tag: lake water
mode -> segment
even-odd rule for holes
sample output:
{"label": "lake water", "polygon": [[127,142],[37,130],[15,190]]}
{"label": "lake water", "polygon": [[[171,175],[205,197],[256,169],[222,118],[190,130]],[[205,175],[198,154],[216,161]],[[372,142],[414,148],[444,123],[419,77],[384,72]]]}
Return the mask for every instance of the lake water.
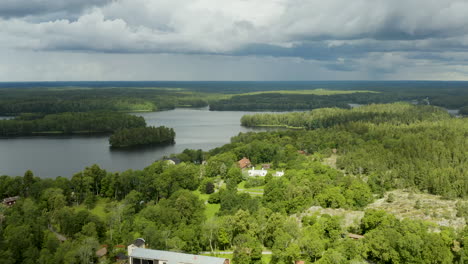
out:
{"label": "lake water", "polygon": [[176,144],[167,146],[150,147],[128,150],[110,150],[107,136],[76,136],[30,137],[0,139],[0,175],[8,175],[12,176],[23,175],[26,170],[31,169],[35,175],[43,178],[61,176],[70,177],[74,174],[95,163],[109,171],[123,171],[129,169],[142,169],[153,162],[173,153],[179,153],[188,148],[208,150],[229,143],[231,137],[236,135],[240,132],[257,131],[266,129],[253,129],[240,126],[240,118],[244,115],[251,112],[231,111],[216,112],[205,109],[177,109],[163,112],[140,113],[136,114],[144,117],[148,125],[173,127],[176,133]]}

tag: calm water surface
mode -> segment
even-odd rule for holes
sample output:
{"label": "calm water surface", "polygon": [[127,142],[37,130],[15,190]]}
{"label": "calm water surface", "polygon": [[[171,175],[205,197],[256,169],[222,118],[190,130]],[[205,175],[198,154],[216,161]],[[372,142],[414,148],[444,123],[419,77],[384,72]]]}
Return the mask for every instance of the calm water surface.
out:
{"label": "calm water surface", "polygon": [[229,143],[230,138],[240,132],[259,131],[259,129],[245,128],[240,126],[240,118],[249,112],[234,111],[212,112],[205,109],[177,109],[169,111],[137,114],[145,118],[148,125],[159,126],[163,125],[174,128],[176,133],[176,144],[167,146],[135,149],[131,150],[110,150],[108,142],[108,136],[68,136],[46,137],[28,137],[5,139],[0,139],[0,175],[23,175],[27,169],[31,169],[37,177],[54,177],[59,176],[70,177],[74,174],[95,163],[109,171],[123,171],[129,169],[142,169],[163,156],[181,152],[187,148],[208,150]]}

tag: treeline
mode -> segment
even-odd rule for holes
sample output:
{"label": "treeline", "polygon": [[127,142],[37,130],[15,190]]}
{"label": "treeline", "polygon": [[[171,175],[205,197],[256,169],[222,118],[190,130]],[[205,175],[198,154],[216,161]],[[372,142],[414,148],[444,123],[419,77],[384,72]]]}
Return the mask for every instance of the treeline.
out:
{"label": "treeline", "polygon": [[110,133],[120,129],[143,127],[147,125],[143,117],[139,117],[132,115],[120,113],[94,113],[66,113],[46,115],[23,115],[15,119],[7,120],[0,120],[0,136],[24,136],[55,133],[63,134],[82,133]]}
{"label": "treeline", "polygon": [[309,94],[299,91],[296,93],[292,92],[265,93],[255,94],[237,95],[230,98],[216,101],[210,103],[210,110],[219,111],[237,110],[238,111],[279,111],[308,110],[333,107],[342,108],[350,108],[349,104],[362,104],[360,105],[372,104],[391,103],[399,101],[413,102],[419,104],[428,105],[428,104],[447,107],[458,108],[465,106],[468,99],[468,95],[464,97],[462,96],[436,96],[428,97],[424,91],[403,93],[405,92],[384,91],[378,92],[358,92],[346,91],[342,93],[338,91],[334,94],[332,90],[329,94]]}
{"label": "treeline", "polygon": [[135,98],[113,98],[91,99],[76,99],[46,98],[40,99],[28,98],[30,99],[12,100],[1,100],[0,109],[0,114],[5,115],[17,115],[23,113],[46,113],[81,112],[104,111],[120,111],[124,112],[141,111],[155,111],[159,108],[154,103],[146,100]]}
{"label": "treeline", "polygon": [[392,103],[394,104],[376,105],[368,105],[347,110],[335,108],[328,108],[318,109],[307,112],[296,112],[280,114],[266,114],[266,113],[250,115],[244,115],[241,119],[241,124],[248,127],[261,126],[295,127],[309,129],[325,128],[337,125],[342,125],[347,123],[360,121],[365,122],[371,122],[377,124],[381,123],[404,124],[408,124],[417,121],[426,120],[433,121],[445,119],[451,117],[445,110],[437,107],[422,105],[413,105],[406,103]]}
{"label": "treeline", "polygon": [[[240,111],[276,111],[307,110],[326,107],[331,107],[350,108],[347,102],[351,102],[347,97],[352,96],[351,94],[340,96],[342,95],[324,95],[302,94],[274,93],[261,93],[263,94],[245,95],[238,95],[231,98],[210,103],[210,110],[215,111],[233,111],[231,110]],[[360,96],[365,97],[365,93],[360,93]]]}
{"label": "treeline", "polygon": [[178,107],[203,107],[208,105],[207,100],[212,97],[199,93],[184,91],[179,89],[149,88],[60,88],[54,89],[38,88],[34,89],[0,89],[0,115],[18,115],[22,113],[43,113],[47,114],[69,112],[84,112],[101,111],[120,112],[153,111],[171,109]]}
{"label": "treeline", "polygon": [[173,143],[175,138],[175,133],[173,129],[162,126],[158,127],[153,127],[141,127],[126,129],[122,129],[117,131],[109,137],[109,142],[112,147],[127,147],[141,145],[146,145],[164,143]]}
{"label": "treeline", "polygon": [[[211,110],[281,111],[300,110],[307,110],[325,107],[349,108],[349,104],[389,103],[399,101],[411,101],[421,104],[428,104],[442,106],[451,109],[458,109],[467,106],[468,96],[466,88],[457,86],[451,87],[425,87],[415,83],[415,87],[406,84],[402,85],[386,85],[374,87],[366,85],[360,87],[353,83],[334,85],[321,84],[324,86],[307,86],[306,84],[291,88],[288,90],[325,88],[331,90],[329,95],[308,94],[298,91],[299,93],[279,91],[280,87],[273,83],[257,83],[249,90],[237,87],[235,83],[225,88],[212,86],[216,83],[206,83],[207,87],[167,88],[141,87],[102,87],[96,88],[80,87],[37,88],[0,89],[0,115],[18,115],[22,113],[42,113],[47,114],[67,112],[82,112],[103,111],[120,112],[153,111],[172,109],[179,107],[203,107],[210,105]],[[226,94],[233,94],[244,93],[253,91],[272,91],[259,94],[241,94],[230,97]],[[352,89],[361,90],[368,90],[372,92],[353,92]],[[345,94],[337,90],[347,90]],[[283,85],[281,90],[285,89]]]}

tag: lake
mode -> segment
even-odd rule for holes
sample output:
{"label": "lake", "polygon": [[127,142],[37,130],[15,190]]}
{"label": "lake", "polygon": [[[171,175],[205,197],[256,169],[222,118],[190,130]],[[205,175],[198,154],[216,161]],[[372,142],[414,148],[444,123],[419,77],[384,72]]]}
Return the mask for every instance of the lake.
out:
{"label": "lake", "polygon": [[23,175],[26,170],[31,169],[35,175],[43,178],[60,176],[69,177],[91,165],[96,164],[109,171],[123,171],[129,169],[142,169],[157,160],[174,153],[179,153],[188,148],[208,150],[229,143],[231,137],[236,135],[240,132],[257,131],[263,131],[267,129],[259,129],[247,128],[240,126],[240,118],[245,114],[250,114],[250,112],[234,111],[210,111],[206,108],[201,109],[178,109],[167,111],[135,114],[144,117],[148,125],[155,126],[163,125],[174,129],[176,133],[176,144],[165,146],[147,147],[128,150],[113,150],[109,149],[108,136],[66,136],[28,137],[0,139],[0,175],[8,175],[12,176]]}

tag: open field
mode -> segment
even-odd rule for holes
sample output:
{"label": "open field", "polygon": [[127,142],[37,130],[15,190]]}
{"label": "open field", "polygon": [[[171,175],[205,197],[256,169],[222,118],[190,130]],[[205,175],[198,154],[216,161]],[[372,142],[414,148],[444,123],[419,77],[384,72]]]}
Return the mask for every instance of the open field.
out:
{"label": "open field", "polygon": [[270,93],[289,94],[313,95],[331,95],[344,94],[365,93],[379,93],[381,92],[366,90],[336,90],[318,89],[315,89],[311,90],[287,90],[267,91],[253,92],[249,93],[237,94],[241,96],[244,95],[254,95]]}
{"label": "open field", "polygon": [[[323,208],[319,206],[314,206],[310,208],[303,213],[295,216],[300,217],[307,215],[321,215],[325,214],[342,217],[342,226],[346,228],[355,225],[359,223],[367,209],[383,210],[394,215],[400,219],[422,220],[440,227],[452,227],[456,229],[463,229],[466,225],[466,220],[462,217],[458,217],[456,206],[457,200],[446,200],[439,196],[422,193],[415,193],[404,190],[395,190],[386,193],[383,198],[375,200],[372,204],[368,205],[363,211],[359,211],[340,209]],[[388,202],[389,195],[392,196],[393,202]],[[438,232],[438,227],[433,230]]]}
{"label": "open field", "polygon": [[[458,200],[447,200],[439,196],[423,193],[414,193],[410,191],[402,190],[395,190],[385,194],[385,197],[375,201],[366,208],[371,209],[377,209],[386,211],[393,214],[400,219],[405,218],[422,220],[436,224],[439,226],[449,226],[458,229],[463,228],[466,224],[464,217],[457,217],[457,213],[456,204]],[[394,201],[389,203],[388,201],[389,194],[393,197]]]}

